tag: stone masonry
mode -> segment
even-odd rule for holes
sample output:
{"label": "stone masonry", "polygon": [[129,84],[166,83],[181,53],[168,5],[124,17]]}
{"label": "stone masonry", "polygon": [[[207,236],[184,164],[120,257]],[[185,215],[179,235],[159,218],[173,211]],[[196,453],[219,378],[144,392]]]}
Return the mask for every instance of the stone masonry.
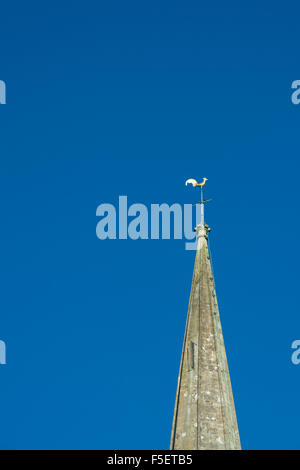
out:
{"label": "stone masonry", "polygon": [[199,449],[205,450],[218,449],[228,449],[237,450],[241,448],[229,373],[220,320],[213,276],[207,242],[209,227],[203,224],[196,227],[198,242],[187,318],[185,334],[177,388],[170,449],[190,450]]}

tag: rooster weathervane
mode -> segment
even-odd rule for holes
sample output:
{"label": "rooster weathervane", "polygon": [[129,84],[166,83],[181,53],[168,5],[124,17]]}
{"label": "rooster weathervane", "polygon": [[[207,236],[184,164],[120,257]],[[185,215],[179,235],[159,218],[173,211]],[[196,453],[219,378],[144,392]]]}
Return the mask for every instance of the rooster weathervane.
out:
{"label": "rooster weathervane", "polygon": [[203,187],[208,179],[207,178],[203,178],[203,181],[200,183],[199,183],[194,179],[191,178],[191,179],[186,180],[185,185],[187,186],[188,184],[192,184],[194,188],[195,187],[201,187],[201,191],[203,188]]}
{"label": "rooster weathervane", "polygon": [[201,183],[199,183],[194,179],[191,178],[186,180],[185,185],[192,184],[193,187],[200,187],[201,189],[201,200],[197,203],[200,204],[201,210],[201,215],[200,224],[204,224],[204,203],[211,201],[211,199],[203,199],[203,188],[205,184],[208,179],[204,177]]}

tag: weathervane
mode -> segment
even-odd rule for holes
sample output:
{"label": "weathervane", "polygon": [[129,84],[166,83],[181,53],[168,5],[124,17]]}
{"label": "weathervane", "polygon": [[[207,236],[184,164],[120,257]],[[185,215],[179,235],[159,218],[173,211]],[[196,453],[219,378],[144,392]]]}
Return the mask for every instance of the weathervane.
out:
{"label": "weathervane", "polygon": [[185,185],[192,184],[194,188],[195,187],[200,187],[201,189],[201,201],[200,201],[197,203],[201,205],[201,218],[200,225],[204,225],[204,203],[208,202],[212,199],[203,199],[203,188],[206,183],[206,182],[208,179],[204,177],[202,182],[200,183],[198,183],[195,179],[189,178],[191,179],[186,180]]}

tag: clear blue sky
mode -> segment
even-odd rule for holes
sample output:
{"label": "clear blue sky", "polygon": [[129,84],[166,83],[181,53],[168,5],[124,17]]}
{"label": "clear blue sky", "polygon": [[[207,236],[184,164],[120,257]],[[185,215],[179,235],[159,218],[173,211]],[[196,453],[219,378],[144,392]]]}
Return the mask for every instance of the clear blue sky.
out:
{"label": "clear blue sky", "polygon": [[44,2],[4,2],[1,6],[0,42],[1,46],[0,79],[7,83],[7,105],[0,105],[1,279],[0,339],[7,343],[7,365],[0,367],[0,448],[5,449],[161,449],[168,448],[182,342],[195,252],[186,251],[182,240],[99,241],[96,237],[96,207],[103,202],[117,203],[118,195],[127,195],[130,203],[194,202],[194,194],[184,187],[185,178],[208,176],[207,196],[213,198],[207,210],[207,221],[212,228],[211,239],[216,284],[243,449],[299,449],[299,401],[300,367],[291,363],[291,342],[300,338],[299,303],[299,169],[300,106],[291,104],[291,82],[300,78],[299,45],[299,2],[271,2],[127,1]]}

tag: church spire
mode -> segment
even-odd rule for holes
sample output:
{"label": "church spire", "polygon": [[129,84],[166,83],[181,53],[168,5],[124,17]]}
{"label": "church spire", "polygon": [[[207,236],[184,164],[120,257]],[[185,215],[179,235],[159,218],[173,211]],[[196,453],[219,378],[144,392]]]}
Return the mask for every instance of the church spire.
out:
{"label": "church spire", "polygon": [[216,295],[211,262],[207,243],[209,228],[204,221],[204,210],[203,187],[207,179],[205,177],[200,184],[191,179],[186,182],[201,187],[201,219],[196,228],[198,242],[183,346],[176,397],[170,448],[174,449],[189,450],[201,449],[205,450],[216,449],[241,449],[240,442],[229,373]]}

